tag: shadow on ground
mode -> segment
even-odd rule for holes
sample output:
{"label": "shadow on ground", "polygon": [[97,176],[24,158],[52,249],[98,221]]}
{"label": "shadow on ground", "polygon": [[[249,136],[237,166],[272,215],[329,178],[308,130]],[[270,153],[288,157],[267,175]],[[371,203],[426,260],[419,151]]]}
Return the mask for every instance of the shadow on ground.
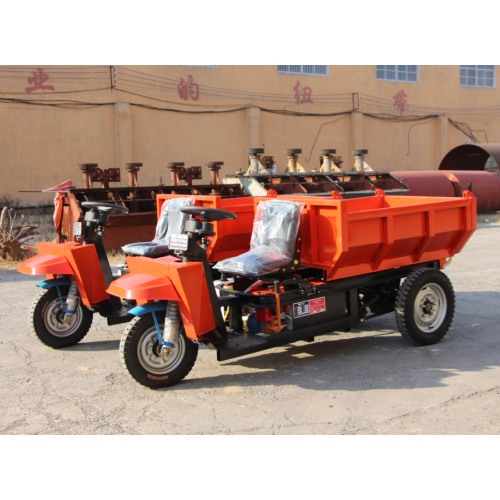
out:
{"label": "shadow on ground", "polygon": [[109,340],[111,341],[106,341],[84,342],[80,343],[74,346],[63,349],[66,352],[72,352],[95,351],[119,351],[120,340]]}
{"label": "shadow on ground", "polygon": [[[498,326],[498,310],[491,307],[500,302],[500,292],[458,292],[457,297],[457,311],[451,329],[442,341],[431,346],[417,347],[410,344],[402,338],[397,330],[393,314],[382,316],[366,323],[362,329],[355,329],[351,332],[316,337],[316,341],[312,343],[300,342],[217,364],[215,351],[201,350],[193,373],[172,389],[184,391],[232,386],[250,387],[263,386],[298,386],[315,391],[342,390],[351,391],[389,389],[409,389],[421,387],[437,387],[447,385],[446,379],[461,372],[486,370],[500,365],[500,356]],[[115,351],[112,355],[118,356],[119,340],[85,342],[62,350],[66,353],[88,351]],[[205,363],[203,370],[208,376],[198,377],[200,363]]]}

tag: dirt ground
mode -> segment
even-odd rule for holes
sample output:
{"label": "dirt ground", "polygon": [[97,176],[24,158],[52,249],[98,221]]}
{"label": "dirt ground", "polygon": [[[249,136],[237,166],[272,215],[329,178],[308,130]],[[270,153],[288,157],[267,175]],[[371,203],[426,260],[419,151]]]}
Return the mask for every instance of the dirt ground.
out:
{"label": "dirt ground", "polygon": [[500,430],[500,265],[498,257],[500,242],[500,224],[490,220],[480,224],[471,240],[445,271],[454,285],[457,300],[455,319],[449,334],[438,344],[427,347],[412,347],[398,334],[392,314],[381,317],[352,332],[318,337],[315,343],[301,342],[218,364],[214,352],[202,348],[192,373],[181,384],[166,390],[152,391],[137,384],[126,375],[120,364],[118,353],[119,340],[124,326],[107,327],[104,318],[96,317],[92,329],[81,344],[62,350],[53,350],[39,343],[28,327],[28,308],[39,290],[35,285],[39,278],[21,275],[11,270],[0,271],[0,434],[498,434]]}

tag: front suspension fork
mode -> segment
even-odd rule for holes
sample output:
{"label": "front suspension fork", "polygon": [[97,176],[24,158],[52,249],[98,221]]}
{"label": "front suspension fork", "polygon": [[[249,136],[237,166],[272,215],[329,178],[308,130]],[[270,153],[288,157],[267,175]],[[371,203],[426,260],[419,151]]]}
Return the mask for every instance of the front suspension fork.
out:
{"label": "front suspension fork", "polygon": [[69,290],[64,310],[65,314],[64,314],[63,322],[69,321],[74,314],[78,305],[78,289],[74,275],[71,279]]}
{"label": "front suspension fork", "polygon": [[183,325],[181,325],[181,320],[179,308],[177,301],[170,300],[167,304],[165,320],[163,332],[162,333],[155,312],[152,311],[154,321],[158,336],[158,340],[160,345],[167,349],[171,349],[175,348],[178,342],[178,339],[182,331]]}

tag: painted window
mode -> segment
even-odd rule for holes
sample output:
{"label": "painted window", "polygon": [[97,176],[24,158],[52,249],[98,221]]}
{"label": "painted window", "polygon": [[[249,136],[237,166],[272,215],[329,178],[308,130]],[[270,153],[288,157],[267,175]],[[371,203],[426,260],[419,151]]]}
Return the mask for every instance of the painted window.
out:
{"label": "painted window", "polygon": [[488,87],[495,87],[495,65],[460,65],[460,85],[463,86]]}
{"label": "painted window", "polygon": [[283,73],[302,74],[317,75],[328,76],[328,65],[278,65],[278,72]]}
{"label": "painted window", "polygon": [[414,82],[418,82],[418,65],[377,65],[377,79],[382,80],[397,81]]}

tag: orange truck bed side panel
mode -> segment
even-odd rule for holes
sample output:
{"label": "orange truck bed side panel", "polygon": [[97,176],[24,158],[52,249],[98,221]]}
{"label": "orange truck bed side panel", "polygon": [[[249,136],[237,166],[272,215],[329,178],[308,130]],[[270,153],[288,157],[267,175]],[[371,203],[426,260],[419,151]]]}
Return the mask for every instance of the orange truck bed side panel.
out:
{"label": "orange truck bed side panel", "polygon": [[[202,263],[194,262],[185,263],[173,261],[171,257],[152,259],[144,257],[127,257],[127,261],[131,274],[124,276],[113,282],[109,289],[114,295],[142,301],[148,295],[148,285],[147,276],[151,277],[149,282],[152,287],[150,300],[177,300],[187,337],[197,340],[204,334],[216,328],[208,289]],[[136,287],[133,276],[137,276],[139,287]],[[162,285],[157,286],[161,278],[165,280]],[[175,299],[173,292],[177,295]]]}
{"label": "orange truck bed side panel", "polygon": [[[210,262],[215,262],[242,254],[250,249],[250,240],[253,226],[254,212],[254,206],[253,197],[233,198],[222,198],[219,196],[208,196],[194,195],[196,206],[226,210],[237,214],[237,219],[233,220],[226,220],[213,223],[216,236],[210,238],[211,242],[207,250],[207,257]],[[162,206],[165,200],[174,198],[185,197],[185,195],[157,195],[157,218],[160,215]]]}
{"label": "orange truck bed side panel", "polygon": [[62,243],[64,244],[48,243],[37,243],[39,254],[24,262],[17,271],[27,274],[43,274],[47,275],[68,274],[74,275],[83,303],[88,306],[95,304],[110,297],[106,290],[106,285],[99,260],[94,245],[83,245],[74,242]]}
{"label": "orange truck bed side panel", "polygon": [[[344,200],[302,196],[280,196],[279,199],[301,202],[306,205],[301,214],[301,266],[326,270],[328,280],[350,277],[420,263],[437,260],[442,262],[460,251],[476,229],[476,199],[468,190],[462,198],[414,197],[402,196],[386,196],[382,193],[372,197]],[[255,197],[255,208],[259,202],[266,199]]]}

